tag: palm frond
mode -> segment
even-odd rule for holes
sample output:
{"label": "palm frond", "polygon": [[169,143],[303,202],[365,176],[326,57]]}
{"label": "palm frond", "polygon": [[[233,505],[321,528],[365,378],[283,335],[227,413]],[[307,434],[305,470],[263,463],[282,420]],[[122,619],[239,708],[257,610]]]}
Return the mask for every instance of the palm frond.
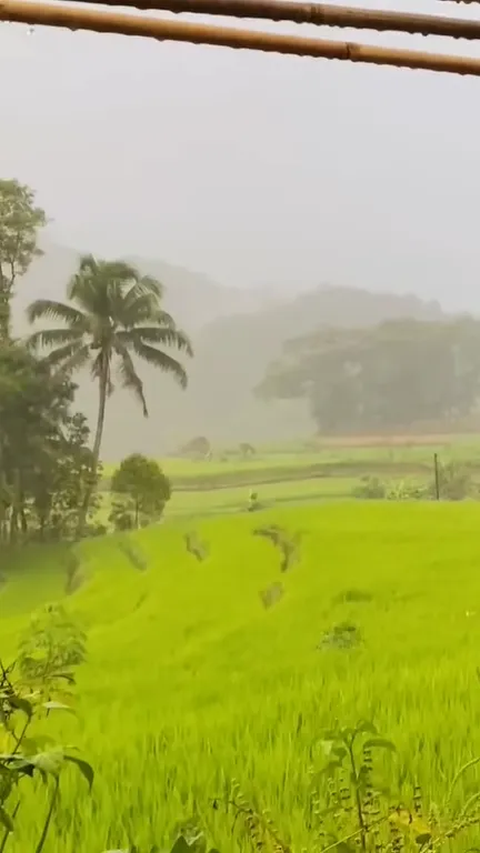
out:
{"label": "palm frond", "polygon": [[78,272],[71,278],[68,288],[68,295],[70,299],[74,300],[89,314],[101,317],[115,317],[120,313],[126,290],[132,285],[139,281],[140,275],[134,266],[124,261],[112,261],[96,260],[92,255],[81,257]]}
{"label": "palm frond", "polygon": [[116,333],[116,336],[127,345],[135,347],[136,343],[141,343],[161,345],[173,348],[190,356],[193,356],[193,349],[189,338],[182,330],[177,329],[172,320],[173,326],[137,326],[131,329],[123,330]]}
{"label": "palm frond", "polygon": [[40,330],[33,333],[27,338],[26,343],[27,348],[31,350],[36,351],[42,348],[49,348],[61,346],[67,344],[73,344],[78,342],[82,339],[84,334],[83,330],[75,328],[56,328],[58,329]]}
{"label": "palm frond", "polygon": [[133,283],[125,296],[125,300],[128,305],[130,305],[143,296],[148,296],[152,298],[155,304],[159,303],[163,296],[164,290],[163,285],[157,280],[150,276],[146,276],[138,277],[138,273],[136,279],[132,279]]}
{"label": "palm frond", "polygon": [[[152,294],[138,292],[135,285],[123,297],[118,307],[117,317],[120,324],[126,328],[131,328],[142,323],[157,323],[157,318],[163,314],[157,297]],[[165,313],[165,324],[172,324],[173,320],[170,316]]]}
{"label": "palm frond", "polygon": [[182,364],[166,353],[138,340],[133,342],[133,348],[136,354],[145,361],[166,373],[171,374],[184,389],[187,385],[188,379],[187,374]]}
{"label": "palm frond", "polygon": [[68,343],[55,349],[46,356],[43,361],[52,367],[58,367],[63,373],[68,374],[83,367],[88,363],[90,356],[89,348],[87,344],[82,344],[81,340]]}
{"label": "palm frond", "polygon": [[58,301],[46,299],[39,299],[30,304],[27,309],[27,317],[30,323],[32,323],[39,319],[52,319],[57,321],[61,321],[71,328],[80,328],[86,331],[88,327],[88,323],[87,319],[83,313],[74,307]]}
{"label": "palm frond", "polygon": [[142,406],[143,413],[144,417],[148,417],[148,411],[143,388],[143,384],[135,369],[132,359],[126,347],[118,341],[115,350],[118,356],[118,370],[123,387],[133,391]]}

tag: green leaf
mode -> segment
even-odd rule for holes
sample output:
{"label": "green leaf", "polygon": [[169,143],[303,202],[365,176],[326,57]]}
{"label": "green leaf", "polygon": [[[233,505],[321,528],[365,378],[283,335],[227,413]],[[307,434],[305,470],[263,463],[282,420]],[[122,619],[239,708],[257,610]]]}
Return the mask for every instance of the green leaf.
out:
{"label": "green leaf", "polygon": [[43,702],[42,707],[48,711],[59,710],[68,712],[75,715],[75,710],[70,706],[63,703],[58,702],[54,701],[48,701],[44,703]]}
{"label": "green leaf", "polygon": [[340,746],[338,747],[334,747],[332,751],[332,752],[340,762],[344,759],[347,754],[347,750],[345,746]]}
{"label": "green leaf", "polygon": [[450,802],[454,790],[461,777],[472,767],[480,762],[480,757],[475,757],[462,766],[457,772],[451,784],[447,797],[447,802]]}
{"label": "green leaf", "polygon": [[9,832],[13,832],[14,828],[14,824],[12,819],[4,809],[0,805],[0,824]]}
{"label": "green leaf", "polygon": [[52,747],[55,743],[54,739],[47,735],[37,735],[34,737],[23,737],[21,744],[21,755],[28,758],[37,754],[42,751],[46,751],[46,747]]}
{"label": "green leaf", "polygon": [[31,764],[42,773],[50,775],[57,776],[60,772],[64,759],[63,751],[59,749],[55,749],[48,752],[43,752],[33,756],[27,760]]}
{"label": "green leaf", "polygon": [[22,773],[26,775],[32,776],[34,768],[31,760],[20,755],[16,754],[0,754],[0,762],[7,767],[8,772],[17,773]]}
{"label": "green leaf", "polygon": [[65,755],[64,757],[66,761],[68,761],[76,765],[81,773],[84,777],[89,785],[89,789],[91,790],[93,784],[94,778],[94,771],[91,765],[86,761],[70,755]]}
{"label": "green leaf", "polygon": [[364,743],[364,747],[371,748],[382,748],[388,750],[392,752],[396,752],[396,747],[394,743],[384,738],[379,737],[369,739]]}
{"label": "green leaf", "polygon": [[33,714],[33,709],[31,703],[27,700],[21,697],[14,696],[9,698],[10,705],[15,708],[22,711],[30,720]]}

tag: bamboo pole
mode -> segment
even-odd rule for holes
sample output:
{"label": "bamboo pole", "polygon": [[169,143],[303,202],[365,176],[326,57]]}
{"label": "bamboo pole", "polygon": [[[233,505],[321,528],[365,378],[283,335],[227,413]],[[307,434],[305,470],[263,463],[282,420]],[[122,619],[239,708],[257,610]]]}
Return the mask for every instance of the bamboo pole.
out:
{"label": "bamboo pole", "polygon": [[[151,9],[179,13],[192,13],[227,16],[239,18],[265,19],[317,25],[321,26],[388,31],[405,32],[411,34],[431,35],[469,39],[480,39],[480,20],[465,20],[421,14],[413,14],[365,9],[361,9],[317,3],[294,2],[296,0],[100,0],[104,5],[113,6],[132,7],[144,10]],[[85,4],[94,4],[99,0],[81,0]]]}
{"label": "bamboo pole", "polygon": [[247,49],[291,55],[308,56],[371,64],[480,76],[480,59],[457,56],[384,48],[352,43],[332,41],[247,30],[196,24],[144,16],[71,6],[13,0],[0,0],[0,20],[39,25],[152,38],[159,40],[223,46],[235,49]]}

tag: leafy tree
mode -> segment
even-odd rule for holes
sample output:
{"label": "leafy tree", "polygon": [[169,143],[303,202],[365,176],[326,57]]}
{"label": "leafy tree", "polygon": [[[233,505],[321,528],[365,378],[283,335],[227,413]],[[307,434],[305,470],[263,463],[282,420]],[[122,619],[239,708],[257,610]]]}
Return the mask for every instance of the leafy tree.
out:
{"label": "leafy tree", "polygon": [[407,320],[384,323],[377,327],[364,329],[322,329],[312,335],[288,343],[280,360],[271,366],[262,384],[256,391],[265,398],[307,398],[320,433],[357,433],[401,429],[423,422],[436,425],[464,417],[472,412],[480,395],[480,322],[466,316],[448,322],[420,322]]}
{"label": "leafy tree", "polygon": [[42,254],[37,245],[38,232],[46,223],[45,211],[35,205],[35,194],[31,189],[15,180],[0,180],[0,338],[8,339],[10,331],[11,302],[17,278],[25,274],[34,258]]}
{"label": "leafy tree", "polygon": [[73,397],[73,385],[61,377],[53,376],[48,365],[39,362],[20,345],[8,342],[0,345],[0,477],[1,491],[0,520],[0,535],[2,539],[16,539],[19,527],[26,533],[27,527],[27,495],[30,487],[33,471],[50,452],[52,439],[57,436],[61,424],[68,414],[68,409]]}
{"label": "leafy tree", "polygon": [[[170,482],[156,461],[137,453],[126,457],[112,476],[111,489],[115,502],[111,517],[117,528],[126,529],[133,526],[137,527],[162,516],[165,504],[171,498],[171,489]],[[123,501],[118,502],[118,496],[123,496]],[[127,522],[129,515],[133,523]]]}
{"label": "leafy tree", "polygon": [[14,541],[21,535],[24,540],[37,526],[42,539],[47,533],[62,536],[72,530],[71,511],[81,505],[85,490],[91,479],[91,452],[88,447],[89,431],[83,415],[70,413],[75,387],[66,376],[53,373],[48,364],[37,359],[21,345],[8,342],[0,345],[0,539]]}
{"label": "leafy tree", "polygon": [[[50,439],[48,450],[38,464],[31,481],[32,507],[38,521],[38,535],[41,540],[47,538],[52,539],[71,538],[77,526],[79,512],[83,505],[85,494],[92,484],[92,452],[88,445],[90,433],[85,416],[79,412],[65,417],[62,429],[57,431]],[[98,502],[91,499],[88,512],[93,513],[98,507]],[[101,472],[97,467],[94,487],[98,484]]]}
{"label": "leafy tree", "polygon": [[[104,424],[107,398],[113,390],[113,372],[116,367],[121,384],[132,391],[142,407],[144,416],[148,416],[148,412],[143,385],[134,363],[135,356],[169,374],[184,388],[188,382],[184,366],[163,348],[173,348],[191,357],[192,351],[189,339],[177,326],[173,318],[161,308],[162,286],[155,279],[142,275],[132,266],[123,262],[98,261],[89,254],[81,258],[78,271],[71,279],[67,293],[69,304],[43,299],[36,300],[28,309],[28,316],[31,323],[39,319],[53,319],[63,323],[63,327],[35,332],[30,338],[30,345],[35,349],[45,347],[51,350],[47,358],[48,363],[69,374],[88,365],[99,389],[99,404],[92,459],[92,481],[94,480],[99,460]],[[86,493],[78,528],[83,528],[94,486]]]}

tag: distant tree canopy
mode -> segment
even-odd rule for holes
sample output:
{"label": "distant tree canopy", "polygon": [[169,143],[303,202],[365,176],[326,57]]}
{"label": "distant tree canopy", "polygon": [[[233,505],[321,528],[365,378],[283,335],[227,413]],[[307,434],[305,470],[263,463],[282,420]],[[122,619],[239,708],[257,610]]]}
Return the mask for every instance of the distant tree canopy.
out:
{"label": "distant tree canopy", "polygon": [[474,410],[480,395],[480,322],[467,316],[448,322],[390,321],[373,328],[353,329],[322,328],[314,334],[286,343],[281,359],[271,365],[256,393],[265,399],[307,399],[319,431],[326,433],[349,433],[375,431],[405,427],[420,421],[447,421],[467,416]]}
{"label": "distant tree canopy", "polygon": [[211,446],[209,440],[204,436],[196,436],[181,447],[178,451],[179,455],[189,458],[199,457],[204,458],[208,456],[211,452]]}

